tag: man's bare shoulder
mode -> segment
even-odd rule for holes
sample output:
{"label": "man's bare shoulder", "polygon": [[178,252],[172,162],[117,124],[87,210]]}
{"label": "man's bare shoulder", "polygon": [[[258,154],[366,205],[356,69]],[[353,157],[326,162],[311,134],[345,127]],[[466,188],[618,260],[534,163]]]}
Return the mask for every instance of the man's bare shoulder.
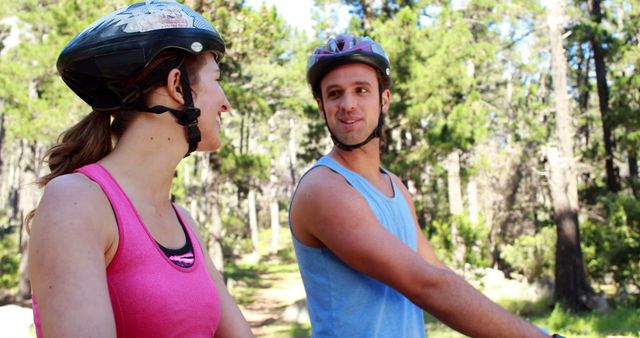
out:
{"label": "man's bare shoulder", "polygon": [[310,171],[302,178],[292,201],[290,211],[290,217],[291,227],[297,239],[306,244],[317,247],[327,245],[319,237],[331,234],[339,234],[341,228],[348,225],[351,218],[356,217],[361,219],[371,213],[365,200],[341,175],[326,167],[320,166]]}
{"label": "man's bare shoulder", "polygon": [[325,166],[319,166],[306,173],[299,183],[294,196],[294,202],[297,200],[301,202],[310,202],[315,205],[326,202],[333,203],[356,192],[342,175]]}

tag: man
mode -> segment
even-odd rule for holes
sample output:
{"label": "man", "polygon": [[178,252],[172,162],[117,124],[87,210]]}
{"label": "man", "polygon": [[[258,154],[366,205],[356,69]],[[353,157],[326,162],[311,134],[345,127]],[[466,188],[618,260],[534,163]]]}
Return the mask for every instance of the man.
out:
{"label": "man", "polygon": [[335,145],[327,156],[322,157],[302,178],[292,199],[290,211],[290,222],[294,245],[305,288],[314,337],[425,337],[423,309],[455,329],[472,337],[544,337],[543,333],[534,326],[514,316],[491,301],[442,264],[419,228],[412,200],[406,188],[397,176],[381,168],[379,145],[384,113],[388,111],[391,100],[390,85],[390,63],[382,47],[371,39],[343,35],[330,40],[310,56],[307,77],[319,109]]}

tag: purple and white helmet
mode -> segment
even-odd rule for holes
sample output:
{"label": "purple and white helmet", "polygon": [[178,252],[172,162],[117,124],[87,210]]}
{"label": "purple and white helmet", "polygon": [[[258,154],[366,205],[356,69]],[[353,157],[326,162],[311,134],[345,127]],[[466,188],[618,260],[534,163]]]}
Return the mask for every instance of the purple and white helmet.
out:
{"label": "purple and white helmet", "polygon": [[368,37],[357,37],[347,34],[343,34],[334,38],[330,38],[325,45],[315,50],[309,57],[307,68],[307,82],[315,89],[324,75],[334,68],[341,65],[353,63],[363,63],[371,66],[378,70],[383,77],[388,81],[391,73],[389,60],[382,46]]}

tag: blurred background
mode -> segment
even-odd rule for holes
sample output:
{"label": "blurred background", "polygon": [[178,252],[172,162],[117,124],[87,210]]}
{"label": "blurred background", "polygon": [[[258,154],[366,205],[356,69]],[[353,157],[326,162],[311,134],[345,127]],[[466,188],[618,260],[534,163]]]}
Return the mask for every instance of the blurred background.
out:
{"label": "blurred background", "polygon": [[[183,2],[210,18],[227,42],[228,53],[222,61],[222,84],[234,109],[223,116],[224,146],[213,154],[195,154],[183,160],[174,176],[173,199],[191,211],[200,227],[208,250],[258,337],[309,337],[310,327],[287,222],[288,201],[301,174],[332,145],[305,81],[307,56],[330,36],[345,32],[370,36],[384,46],[392,64],[392,106],[384,121],[383,165],[403,179],[413,195],[420,225],[442,260],[495,301],[535,324],[571,337],[640,337],[640,183],[638,175],[638,150],[640,143],[640,0],[537,1],[533,0],[312,0],[294,1],[191,0]],[[91,22],[129,2],[94,0],[19,0],[0,2],[0,306],[0,337],[33,337],[26,252],[29,238],[22,224],[23,217],[36,206],[41,194],[34,181],[49,170],[41,158],[59,134],[91,110],[60,81],[54,63],[63,46]],[[427,314],[429,337],[460,337]]]}

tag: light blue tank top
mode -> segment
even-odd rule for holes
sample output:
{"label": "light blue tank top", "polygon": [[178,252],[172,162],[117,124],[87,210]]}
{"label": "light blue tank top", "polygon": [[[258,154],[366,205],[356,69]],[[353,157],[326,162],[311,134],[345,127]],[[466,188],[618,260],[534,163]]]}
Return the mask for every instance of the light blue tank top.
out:
{"label": "light blue tank top", "polygon": [[[314,248],[301,243],[292,234],[294,247],[307,297],[307,306],[311,321],[313,337],[365,338],[384,337],[425,337],[425,328],[423,311],[394,289],[351,268],[327,248]],[[365,198],[379,221],[392,233],[415,251],[417,250],[417,241],[415,225],[407,202],[385,169],[380,170],[387,174],[392,182],[393,197],[386,196],[370,184],[365,178],[341,165],[330,157],[324,156],[308,172],[319,166],[324,166],[339,174]]]}

